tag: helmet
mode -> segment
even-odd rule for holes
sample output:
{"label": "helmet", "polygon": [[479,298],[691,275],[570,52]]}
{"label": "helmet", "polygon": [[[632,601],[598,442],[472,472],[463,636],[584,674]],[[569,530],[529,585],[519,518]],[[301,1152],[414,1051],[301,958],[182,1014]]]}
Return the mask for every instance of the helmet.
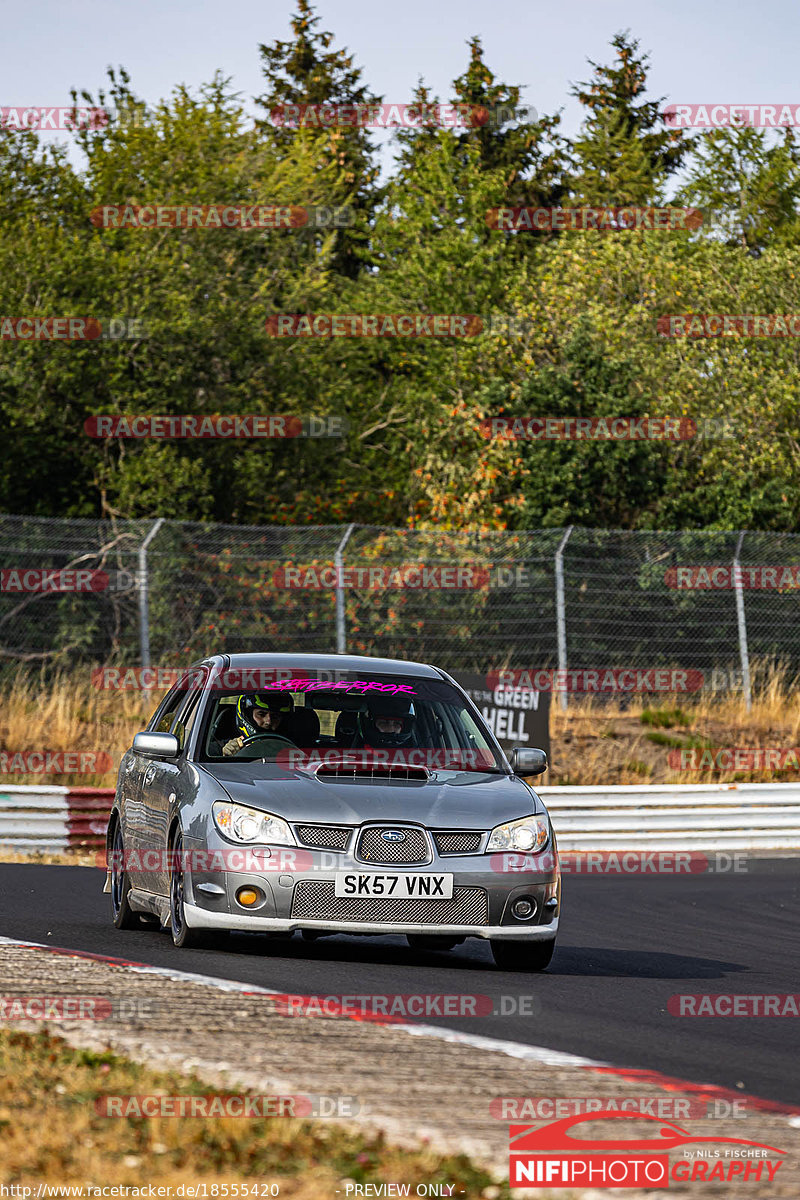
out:
{"label": "helmet", "polygon": [[[395,696],[370,697],[365,710],[359,711],[358,716],[359,729],[364,745],[375,748],[388,748],[405,746],[412,740],[416,718],[411,712],[411,702],[408,697],[397,695]],[[392,732],[380,727],[385,721],[395,722]]]}
{"label": "helmet", "polygon": [[245,737],[254,737],[266,732],[252,720],[253,711],[257,708],[275,713],[283,714],[284,718],[293,711],[293,701],[291,695],[276,693],[245,694],[239,697],[236,708],[238,721],[238,727]]}

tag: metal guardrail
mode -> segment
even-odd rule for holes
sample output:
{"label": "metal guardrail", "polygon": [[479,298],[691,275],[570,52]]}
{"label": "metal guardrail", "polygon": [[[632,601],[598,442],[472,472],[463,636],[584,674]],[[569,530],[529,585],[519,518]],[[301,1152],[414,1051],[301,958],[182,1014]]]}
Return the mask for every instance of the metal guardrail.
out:
{"label": "metal guardrail", "polygon": [[105,832],[114,791],[106,788],[70,788],[58,786],[23,785],[0,785],[0,846],[28,852],[45,851],[62,851],[80,847],[101,848],[105,843]]}
{"label": "metal guardrail", "polygon": [[[738,850],[753,849],[800,853],[800,783],[780,784],[726,784],[653,786],[537,787],[553,818],[561,851],[613,850]],[[79,847],[102,848],[107,820],[114,789],[50,787],[34,785],[0,786],[0,846],[25,851],[59,851]]]}
{"label": "metal guardrail", "polygon": [[537,788],[553,818],[560,850],[740,850],[751,849],[800,852],[800,783],[737,784],[563,787]]}

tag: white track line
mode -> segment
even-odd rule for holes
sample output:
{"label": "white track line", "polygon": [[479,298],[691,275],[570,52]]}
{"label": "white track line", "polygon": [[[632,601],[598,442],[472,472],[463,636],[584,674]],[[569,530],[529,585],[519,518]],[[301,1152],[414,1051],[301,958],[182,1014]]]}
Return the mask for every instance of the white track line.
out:
{"label": "white track line", "polygon": [[[372,1022],[416,1036],[433,1037],[447,1042],[464,1044],[479,1049],[501,1052],[509,1056],[554,1066],[605,1067],[609,1064],[552,1049],[507,1041],[424,1024],[405,1024],[376,1020]],[[108,956],[92,956],[89,952],[75,951],[70,952],[76,957],[124,967],[133,973],[155,975],[178,982],[190,982],[212,987],[227,993],[281,996],[286,993],[248,983],[222,979],[197,973],[134,963]],[[64,956],[63,947],[52,947],[45,944],[0,936],[0,945],[42,949]]]}

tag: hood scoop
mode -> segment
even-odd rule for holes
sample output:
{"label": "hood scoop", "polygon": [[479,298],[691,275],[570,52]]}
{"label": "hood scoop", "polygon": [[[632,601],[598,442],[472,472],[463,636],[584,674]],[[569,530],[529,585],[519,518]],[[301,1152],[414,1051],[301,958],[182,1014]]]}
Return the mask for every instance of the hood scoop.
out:
{"label": "hood scoop", "polygon": [[335,763],[323,763],[315,771],[316,777],[324,782],[334,782],[355,781],[378,782],[397,781],[416,784],[425,784],[432,776],[425,766],[398,763],[390,764],[367,763],[354,760],[343,760]]}

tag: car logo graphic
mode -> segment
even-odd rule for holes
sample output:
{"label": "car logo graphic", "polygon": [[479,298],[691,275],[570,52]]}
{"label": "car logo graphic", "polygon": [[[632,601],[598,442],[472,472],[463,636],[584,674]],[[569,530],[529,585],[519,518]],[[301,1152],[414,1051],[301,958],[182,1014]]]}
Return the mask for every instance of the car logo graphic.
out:
{"label": "car logo graphic", "polygon": [[[607,1149],[628,1152],[667,1149],[674,1149],[685,1144],[696,1143],[733,1144],[760,1148],[782,1154],[787,1152],[770,1145],[736,1138],[715,1137],[694,1137],[682,1128],[651,1115],[602,1110],[589,1116],[578,1114],[539,1127],[511,1124],[509,1133],[511,1152],[556,1152]],[[572,1134],[569,1130],[581,1124],[595,1124],[601,1120],[613,1122],[627,1119],[652,1123],[659,1127],[653,1138],[639,1137],[635,1139],[621,1140],[582,1137],[580,1133]]]}
{"label": "car logo graphic", "polygon": [[404,831],[396,830],[385,830],[381,832],[382,839],[386,841],[395,843],[404,841],[406,838],[406,834]]}

